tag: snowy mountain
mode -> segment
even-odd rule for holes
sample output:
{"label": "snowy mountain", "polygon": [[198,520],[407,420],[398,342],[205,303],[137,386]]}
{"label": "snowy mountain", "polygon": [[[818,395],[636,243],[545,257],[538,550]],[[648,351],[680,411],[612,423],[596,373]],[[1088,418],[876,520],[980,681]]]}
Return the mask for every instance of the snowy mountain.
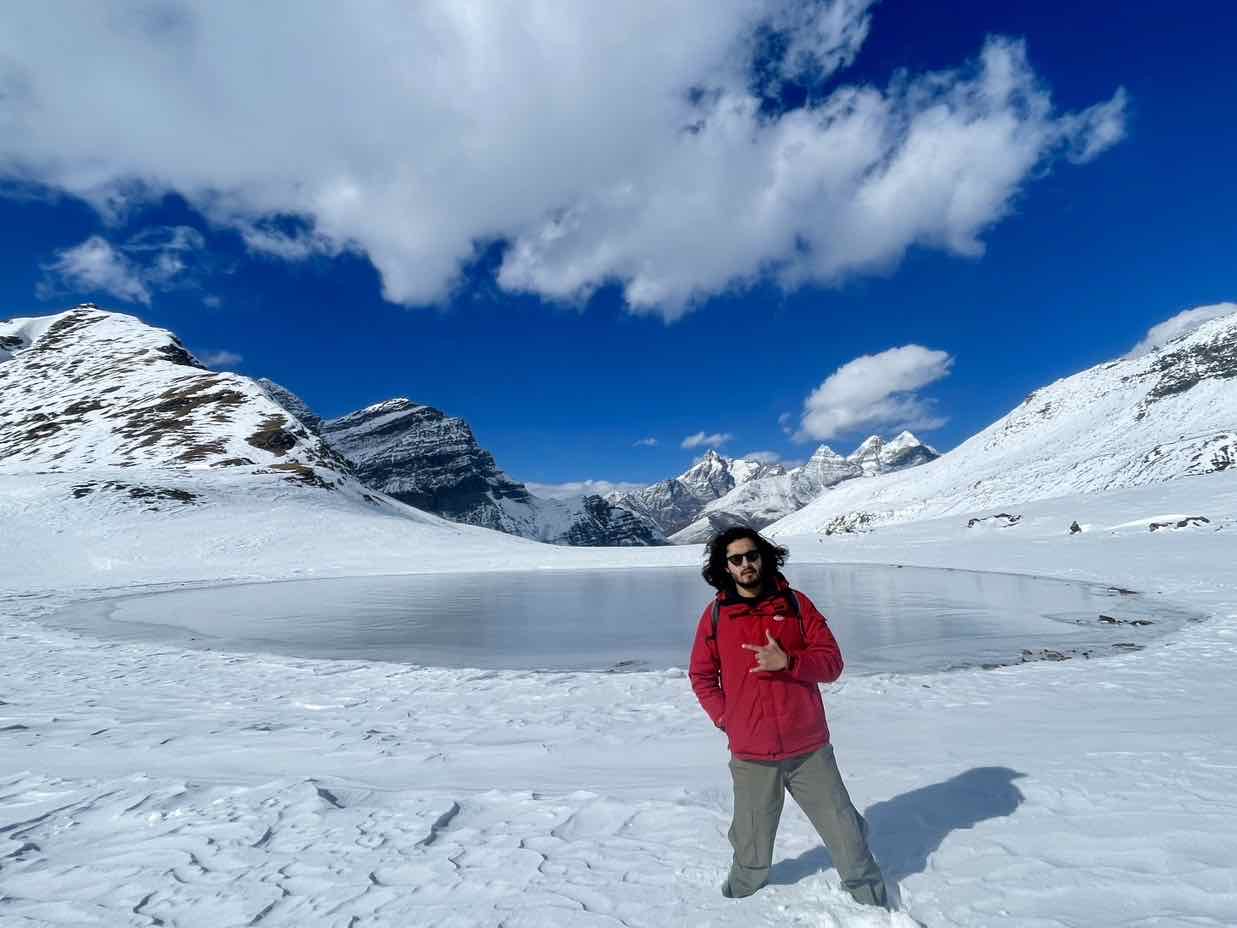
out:
{"label": "snowy mountain", "polygon": [[1134,487],[1237,467],[1237,313],[1213,320],[1147,354],[1104,363],[1032,392],[1018,407],[952,451],[920,467],[839,485],[769,529],[775,536],[852,530],[854,526],[924,519],[1073,494]]}
{"label": "snowy mountain", "polygon": [[669,539],[677,544],[702,543],[716,531],[738,523],[761,528],[805,506],[829,488],[856,478],[871,477],[920,465],[940,455],[907,430],[888,442],[875,435],[865,439],[851,455],[843,457],[827,445],[821,445],[806,463],[789,471],[759,476],[741,484],[702,507],[695,519],[672,534]]}
{"label": "snowy mountain", "polygon": [[612,503],[648,519],[668,535],[691,523],[708,504],[732,491],[735,487],[763,477],[785,474],[785,468],[778,464],[770,464],[754,460],[727,458],[710,449],[698,462],[677,477],[659,482],[632,493],[611,494],[608,498]]}
{"label": "snowy mountain", "polygon": [[468,423],[430,406],[397,397],[322,424],[322,435],[352,463],[359,478],[370,486],[419,509],[433,512],[453,521],[476,525],[551,543],[592,546],[665,544],[665,538],[656,525],[639,515],[612,505],[597,495],[565,499],[542,499],[531,494],[524,485],[500,471],[491,453],[480,447]]}
{"label": "snowy mountain", "polygon": [[[149,469],[196,471],[226,469],[242,475],[275,477],[321,488],[339,487],[351,481],[348,465],[311,430],[275,402],[251,378],[204,368],[170,332],[149,326],[133,316],[103,311],[86,303],[62,314],[0,321],[0,463],[8,468],[65,471],[84,468],[122,468],[150,475]],[[82,496],[96,491],[123,492],[137,500],[155,491],[134,478],[82,485]]]}
{"label": "snowy mountain", "polygon": [[873,435],[864,440],[853,453],[847,456],[846,461],[858,467],[863,476],[873,476],[924,464],[940,456],[935,450],[923,443],[909,431],[904,431],[887,443],[878,436]]}

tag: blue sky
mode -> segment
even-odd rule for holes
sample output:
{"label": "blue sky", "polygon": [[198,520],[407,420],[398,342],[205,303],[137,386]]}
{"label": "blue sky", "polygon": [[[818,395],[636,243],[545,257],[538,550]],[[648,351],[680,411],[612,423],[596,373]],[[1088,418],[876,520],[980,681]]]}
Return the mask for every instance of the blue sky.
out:
{"label": "blue sky", "polygon": [[[0,17],[0,150],[0,316],[42,314],[88,299],[176,331],[191,348],[243,373],[284,383],[327,418],[399,394],[464,417],[509,474],[538,484],[588,480],[648,482],[682,471],[704,447],[682,448],[690,434],[729,435],[722,452],[766,451],[801,460],[822,440],[845,452],[867,434],[917,425],[925,439],[946,450],[1005,413],[1035,387],[1126,351],[1153,325],[1187,308],[1234,299],[1237,24],[1222,4],[1160,8],[1120,5],[850,3],[838,5],[769,0],[766,18],[753,22],[750,6],[683,7],[675,21],[566,22],[492,22],[483,40],[495,77],[479,68],[476,35],[455,43],[432,73],[413,73],[397,97],[347,44],[370,41],[331,22],[306,22],[282,53],[298,61],[318,30],[340,42],[333,74],[280,79],[280,49],[267,50],[269,74],[244,69],[259,53],[226,44],[237,31],[179,3],[147,5],[141,21],[115,16],[68,27],[10,7]],[[795,123],[857,85],[902,102],[883,126],[891,143],[876,165],[904,171],[900,187],[803,193],[783,212],[751,209],[779,160],[747,144],[801,132],[808,157],[832,163],[850,156],[851,137]],[[993,36],[1023,42],[1030,76],[1006,106],[969,112],[966,91]],[[952,121],[923,154],[908,151],[898,123],[935,105]],[[700,112],[699,146],[657,129],[674,92]],[[1006,119],[1021,132],[987,149],[988,132],[950,147],[961,126],[999,128]],[[757,33],[775,40],[739,68],[732,50]],[[938,71],[928,104],[894,89]],[[227,142],[177,145],[203,125]],[[987,191],[969,215],[950,218],[978,187]],[[748,99],[761,108],[736,119],[725,106]],[[236,63],[226,93],[213,63]],[[592,46],[592,30],[632,39]],[[791,180],[827,186],[811,168]],[[879,357],[863,370],[844,366],[865,355]],[[845,375],[803,405],[840,368]]]}

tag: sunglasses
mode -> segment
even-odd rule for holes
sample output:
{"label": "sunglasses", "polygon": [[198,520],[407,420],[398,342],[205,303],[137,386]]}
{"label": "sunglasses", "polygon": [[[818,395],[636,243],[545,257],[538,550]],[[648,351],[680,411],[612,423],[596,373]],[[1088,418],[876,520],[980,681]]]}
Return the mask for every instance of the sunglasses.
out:
{"label": "sunglasses", "polygon": [[738,566],[745,560],[749,563],[754,564],[760,561],[761,555],[759,550],[753,550],[732,555],[728,555],[726,559],[731,565]]}

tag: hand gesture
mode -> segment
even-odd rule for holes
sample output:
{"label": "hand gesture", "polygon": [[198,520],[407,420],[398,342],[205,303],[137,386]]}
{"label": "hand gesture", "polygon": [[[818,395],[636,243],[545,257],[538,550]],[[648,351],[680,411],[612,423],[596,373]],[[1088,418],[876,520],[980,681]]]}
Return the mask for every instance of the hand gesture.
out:
{"label": "hand gesture", "polygon": [[784,670],[788,665],[787,657],[769,631],[766,631],[767,645],[742,644],[742,647],[755,652],[757,665],[748,672],[774,672]]}

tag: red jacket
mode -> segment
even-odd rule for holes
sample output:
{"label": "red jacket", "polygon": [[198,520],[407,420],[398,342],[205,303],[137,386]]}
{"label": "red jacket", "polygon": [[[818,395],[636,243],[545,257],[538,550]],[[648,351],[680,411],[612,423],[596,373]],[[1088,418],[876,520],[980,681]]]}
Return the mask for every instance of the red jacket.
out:
{"label": "red jacket", "polygon": [[[779,573],[776,592],[753,600],[718,593],[721,604],[716,641],[712,637],[712,601],[706,608],[699,622],[691,656],[689,675],[695,694],[712,721],[727,733],[732,754],[746,760],[778,760],[808,753],[829,743],[829,734],[818,684],[836,681],[844,666],[838,645],[823,617],[806,595],[798,592],[804,634],[786,597],[796,595]],[[790,665],[783,671],[750,673],[756,665],[756,653],[741,646],[745,643],[765,646],[767,630],[787,655]]]}

